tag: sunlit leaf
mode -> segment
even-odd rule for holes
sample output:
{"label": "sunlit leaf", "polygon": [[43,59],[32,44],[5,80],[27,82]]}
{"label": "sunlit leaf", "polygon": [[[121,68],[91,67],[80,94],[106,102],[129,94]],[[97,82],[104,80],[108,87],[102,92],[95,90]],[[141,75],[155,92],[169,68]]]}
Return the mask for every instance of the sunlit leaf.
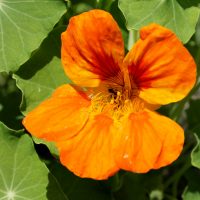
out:
{"label": "sunlit leaf", "polygon": [[23,199],[40,200],[67,200],[66,195],[62,191],[59,185],[54,178],[49,172],[46,166],[41,162],[36,153],[32,142],[29,136],[25,135],[20,136],[15,132],[7,128],[0,122],[0,156],[1,160],[0,165],[0,199],[17,200]]}
{"label": "sunlit leaf", "polygon": [[23,95],[23,99],[22,110],[25,113],[31,110],[35,107],[42,101],[51,95],[54,90],[60,85],[65,84],[69,82],[69,80],[65,74],[63,69],[61,65],[61,61],[59,57],[60,55],[60,36],[61,32],[66,28],[61,26],[61,28],[54,30],[49,36],[42,44],[39,50],[35,53],[31,59],[22,66],[14,77],[16,79],[18,87],[22,90]]}
{"label": "sunlit leaf", "polygon": [[127,28],[131,30],[131,29],[138,30],[142,27],[151,23],[157,23],[166,27],[174,31],[181,40],[185,43],[189,40],[194,33],[196,24],[199,16],[200,10],[196,7],[190,7],[185,9],[175,0],[123,0],[119,0],[119,6],[123,13],[126,19],[127,23]]}
{"label": "sunlit leaf", "polygon": [[14,71],[30,57],[32,51],[36,49],[58,21],[61,16],[67,11],[63,0],[0,0],[0,61],[0,71]]}

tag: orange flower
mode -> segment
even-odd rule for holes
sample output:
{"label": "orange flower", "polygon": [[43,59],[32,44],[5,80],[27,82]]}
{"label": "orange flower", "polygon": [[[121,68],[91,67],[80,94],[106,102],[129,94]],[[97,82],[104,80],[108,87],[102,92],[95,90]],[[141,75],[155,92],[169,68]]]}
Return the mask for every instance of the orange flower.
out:
{"label": "orange flower", "polygon": [[161,105],[178,101],[185,97],[194,85],[196,74],[196,67],[193,59],[186,49],[171,31],[161,26],[154,24],[144,27],[140,31],[140,38],[124,59],[123,39],[117,24],[109,13],[99,10],[93,10],[71,18],[67,29],[62,35],[62,62],[66,73],[77,86],[67,84],[59,87],[50,98],[42,103],[25,117],[23,124],[32,135],[46,140],[55,142],[59,150],[61,163],[78,176],[104,180],[121,169],[142,173],[168,165],[178,157],[182,149],[184,141],[184,134],[182,128],[172,120],[153,111]]}

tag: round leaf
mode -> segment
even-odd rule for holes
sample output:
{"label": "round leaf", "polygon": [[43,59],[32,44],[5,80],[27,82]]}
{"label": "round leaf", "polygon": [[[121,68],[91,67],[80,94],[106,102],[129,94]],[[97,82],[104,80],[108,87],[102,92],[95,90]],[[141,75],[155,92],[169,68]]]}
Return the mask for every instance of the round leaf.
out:
{"label": "round leaf", "polygon": [[200,10],[196,7],[190,7],[185,9],[175,0],[123,0],[119,0],[119,6],[125,17],[127,21],[127,28],[130,30],[134,29],[138,30],[142,27],[151,23],[157,23],[166,27],[174,31],[179,38],[185,43],[189,40],[194,33],[196,24],[198,20]]}
{"label": "round leaf", "polygon": [[0,124],[0,155],[1,159],[0,166],[0,199],[21,200],[19,199],[44,200],[67,200],[66,195],[62,191],[59,184],[58,184],[53,176],[49,172],[46,166],[41,162],[36,153],[32,142],[29,136],[25,135],[19,137],[17,133],[11,130],[10,130],[1,123]]}
{"label": "round leaf", "polygon": [[28,0],[24,1],[14,0],[0,0],[0,61],[1,59],[0,67],[0,71],[14,71],[29,58],[32,51],[36,49],[47,35],[52,29],[66,10],[64,2],[61,0]]}

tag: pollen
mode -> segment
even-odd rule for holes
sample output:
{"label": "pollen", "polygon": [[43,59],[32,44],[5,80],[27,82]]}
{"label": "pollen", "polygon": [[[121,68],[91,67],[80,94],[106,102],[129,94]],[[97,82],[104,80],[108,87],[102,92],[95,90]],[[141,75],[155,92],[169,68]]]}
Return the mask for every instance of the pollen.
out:
{"label": "pollen", "polygon": [[120,118],[133,112],[138,112],[144,109],[144,102],[138,97],[137,93],[135,93],[131,96],[126,95],[130,92],[122,88],[120,91],[115,89],[116,88],[109,88],[107,93],[104,92],[100,92],[92,96],[91,101],[92,105],[91,108],[90,113],[94,114],[94,115],[102,113],[106,113],[110,115],[115,119],[118,121]]}

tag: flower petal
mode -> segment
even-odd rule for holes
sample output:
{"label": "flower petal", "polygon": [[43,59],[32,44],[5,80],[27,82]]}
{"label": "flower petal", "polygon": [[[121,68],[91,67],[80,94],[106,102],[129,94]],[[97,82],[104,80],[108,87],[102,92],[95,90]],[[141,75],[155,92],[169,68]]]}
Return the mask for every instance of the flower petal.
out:
{"label": "flower petal", "polygon": [[78,92],[75,88],[70,85],[63,85],[56,90],[51,97],[43,102],[26,116],[23,121],[23,124],[30,133],[35,136],[44,139],[51,141],[57,141],[69,138],[76,134],[85,124],[88,119],[88,110],[91,102],[87,99],[86,95],[82,92]]}
{"label": "flower petal", "polygon": [[196,78],[196,66],[194,61],[192,57],[187,50],[181,43],[177,37],[169,30],[156,24],[152,24],[141,29],[140,34],[141,38],[127,55],[124,61],[124,65],[128,67],[131,79],[135,82],[140,91],[140,97],[152,104],[166,104],[180,100],[186,96],[193,86],[195,82]]}
{"label": "flower petal", "polygon": [[74,137],[62,142],[58,142],[57,146],[60,151],[60,155],[61,163],[78,176],[83,177],[91,178],[100,180],[105,179],[112,175],[119,170],[114,160],[113,149],[113,140],[115,132],[113,126],[113,120],[105,114],[101,114],[93,117],[93,119],[90,119],[82,130]]}
{"label": "flower petal", "polygon": [[80,86],[91,87],[95,87],[99,85],[100,81],[109,79],[115,77],[121,77],[115,80],[120,82],[123,81],[123,77],[121,76],[120,67],[123,61],[124,55],[124,47],[122,35],[119,28],[117,24],[113,18],[109,13],[102,10],[91,10],[91,11],[83,13],[77,16],[71,18],[67,29],[62,35],[62,47],[61,51],[62,61],[66,74],[70,77],[73,82]]}
{"label": "flower petal", "polygon": [[119,141],[119,146],[116,150],[116,159],[119,167],[123,169],[128,170],[135,172],[142,173],[149,171],[150,169],[159,168],[163,166],[167,165],[176,160],[180,153],[181,153],[184,141],[184,136],[182,128],[176,123],[170,119],[148,110],[144,110],[144,111],[136,113],[131,113],[128,117],[124,118],[123,124],[117,135],[116,139]]}

